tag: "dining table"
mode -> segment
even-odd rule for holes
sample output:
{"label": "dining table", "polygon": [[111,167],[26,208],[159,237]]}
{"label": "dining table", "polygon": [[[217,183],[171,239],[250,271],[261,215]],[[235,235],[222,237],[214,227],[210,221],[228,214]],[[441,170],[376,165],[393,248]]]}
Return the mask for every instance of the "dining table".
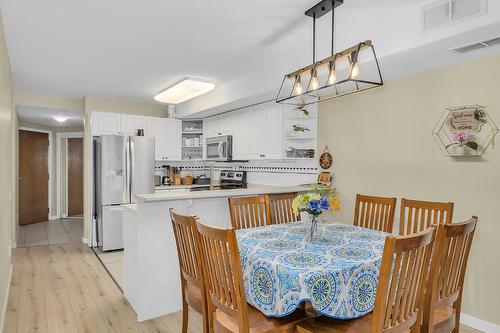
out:
{"label": "dining table", "polygon": [[333,222],[320,222],[314,238],[310,238],[310,224],[302,221],[284,224],[270,225],[261,227],[237,230],[236,234],[246,294],[247,302],[269,317],[283,317],[291,314],[305,302],[310,302],[313,308],[321,315],[344,320],[358,318],[373,311],[386,233],[379,231]]}

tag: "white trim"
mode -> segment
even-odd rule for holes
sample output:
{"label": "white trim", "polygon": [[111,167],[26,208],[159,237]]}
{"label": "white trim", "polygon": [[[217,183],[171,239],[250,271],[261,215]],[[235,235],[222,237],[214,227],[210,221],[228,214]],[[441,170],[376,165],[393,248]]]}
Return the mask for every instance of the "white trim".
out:
{"label": "white trim", "polygon": [[[60,191],[62,179],[61,178],[62,174],[61,167],[61,145],[60,140],[63,138],[84,138],[84,132],[60,132],[56,134],[56,159],[57,163],[56,170],[56,185],[58,190],[57,192],[57,217],[67,217],[67,214],[62,214],[61,208],[62,204],[61,191]],[[66,164],[66,180],[67,178],[67,162]],[[66,183],[66,196],[67,194],[67,182]],[[66,154],[66,163],[67,161],[68,154]],[[67,144],[66,147],[67,150]]]}
{"label": "white trim", "polygon": [[49,220],[55,220],[60,219],[60,217],[56,215],[53,215],[49,217]]}
{"label": "white trim", "polygon": [[48,219],[50,219],[52,212],[51,206],[52,204],[52,190],[53,192],[52,185],[52,176],[53,178],[52,171],[52,131],[48,130],[39,129],[26,127],[19,127],[18,131],[19,130],[22,130],[34,132],[44,133],[48,134],[49,145],[48,152],[48,173],[49,177],[48,182]]}
{"label": "white trim", "polygon": [[7,282],[8,283],[5,295],[4,303],[4,307],[1,311],[0,320],[0,331],[3,332],[5,321],[8,303],[8,300],[10,292],[10,288],[12,279],[13,269],[13,264],[11,263],[10,265],[9,274]]}
{"label": "white trim", "polygon": [[465,325],[478,330],[488,333],[500,333],[500,326],[483,320],[466,314],[465,313],[461,313],[461,321],[460,319],[461,324]]}

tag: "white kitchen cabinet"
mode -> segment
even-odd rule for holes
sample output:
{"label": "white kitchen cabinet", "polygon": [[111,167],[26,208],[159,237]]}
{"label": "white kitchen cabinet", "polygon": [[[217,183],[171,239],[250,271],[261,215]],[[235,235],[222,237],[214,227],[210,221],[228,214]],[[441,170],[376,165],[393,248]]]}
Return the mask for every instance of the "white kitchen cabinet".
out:
{"label": "white kitchen cabinet", "polygon": [[155,138],[155,160],[159,161],[174,160],[181,160],[181,149],[182,139],[181,130],[182,124],[181,120],[166,118],[155,118],[151,117],[147,119],[147,126],[145,132],[145,136],[151,136]]}
{"label": "white kitchen cabinet", "polygon": [[128,135],[137,135],[138,130],[141,129],[146,130],[148,117],[131,115],[122,115],[122,133]]}
{"label": "white kitchen cabinet", "polygon": [[275,105],[268,109],[264,109],[261,115],[261,119],[263,132],[261,136],[262,140],[261,146],[263,150],[260,157],[266,159],[278,159],[282,158],[282,105]]}
{"label": "white kitchen cabinet", "polygon": [[163,118],[148,117],[147,122],[147,126],[145,132],[146,136],[154,137],[155,141],[155,160],[159,161],[161,160],[165,160],[167,155],[166,144],[166,125]]}
{"label": "white kitchen cabinet", "polygon": [[91,112],[91,132],[92,136],[109,135],[122,133],[122,115],[118,113],[100,112]]}
{"label": "white kitchen cabinet", "polygon": [[233,130],[233,158],[237,160],[281,159],[281,106],[278,105],[269,107],[267,104],[265,108],[261,106],[248,109],[243,112],[233,113],[233,119],[230,123]]}
{"label": "white kitchen cabinet", "polygon": [[182,160],[182,121],[177,119],[168,118],[163,120],[165,124],[166,142],[166,156],[168,160]]}

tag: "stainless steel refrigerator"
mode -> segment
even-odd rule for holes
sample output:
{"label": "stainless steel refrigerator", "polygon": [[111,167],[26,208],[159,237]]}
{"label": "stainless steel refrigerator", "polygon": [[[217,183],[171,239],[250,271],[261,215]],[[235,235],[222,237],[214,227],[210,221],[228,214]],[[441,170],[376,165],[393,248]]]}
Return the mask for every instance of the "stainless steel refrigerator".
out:
{"label": "stainless steel refrigerator", "polygon": [[136,136],[103,135],[94,139],[95,149],[95,212],[97,224],[97,238],[98,246],[104,251],[123,249],[123,209],[122,204],[135,203],[135,194],[154,193],[155,189],[154,182],[154,165],[155,161],[154,138],[150,137]]}

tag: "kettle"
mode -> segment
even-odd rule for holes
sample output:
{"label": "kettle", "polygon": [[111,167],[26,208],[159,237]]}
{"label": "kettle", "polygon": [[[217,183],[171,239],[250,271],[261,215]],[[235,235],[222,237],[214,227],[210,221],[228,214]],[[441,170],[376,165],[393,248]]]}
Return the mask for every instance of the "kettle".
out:
{"label": "kettle", "polygon": [[172,184],[171,180],[169,176],[163,176],[162,179],[162,185],[168,185],[168,186],[172,185]]}

